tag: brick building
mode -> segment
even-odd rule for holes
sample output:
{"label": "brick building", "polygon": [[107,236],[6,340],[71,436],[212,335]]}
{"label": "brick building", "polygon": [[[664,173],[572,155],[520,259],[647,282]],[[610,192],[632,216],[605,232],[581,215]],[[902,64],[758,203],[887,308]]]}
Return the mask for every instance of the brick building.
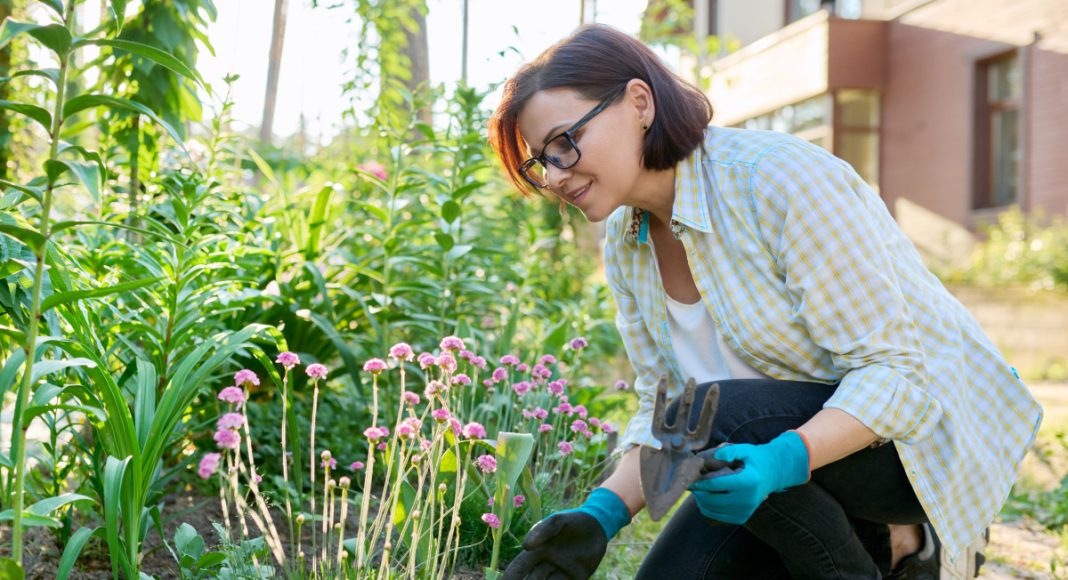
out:
{"label": "brick building", "polygon": [[1027,211],[1040,209],[1049,214],[1065,214],[1068,202],[1068,0],[697,0],[698,29],[742,45],[736,52],[708,59],[715,124],[787,131],[819,144],[851,163],[877,189],[903,228],[927,255],[953,261],[970,248],[974,226],[991,220],[1002,210],[1015,204]]}

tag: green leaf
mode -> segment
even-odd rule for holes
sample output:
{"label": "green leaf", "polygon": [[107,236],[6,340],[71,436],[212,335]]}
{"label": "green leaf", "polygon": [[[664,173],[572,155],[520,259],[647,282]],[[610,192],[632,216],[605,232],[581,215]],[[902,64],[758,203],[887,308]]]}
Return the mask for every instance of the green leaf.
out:
{"label": "green leaf", "polygon": [[45,242],[45,238],[37,231],[12,224],[0,223],[0,233],[6,234],[23,243],[35,251],[36,254],[41,255]]}
{"label": "green leaf", "polygon": [[457,245],[450,249],[447,253],[447,258],[451,260],[456,260],[464,256],[473,250],[474,246],[467,244],[460,244],[462,245]]}
{"label": "green leaf", "polygon": [[70,368],[79,367],[95,368],[96,363],[86,358],[73,358],[71,359],[48,359],[35,362],[33,366],[32,382],[36,383],[41,377]]}
{"label": "green leaf", "polygon": [[47,133],[50,133],[52,129],[51,125],[52,121],[51,114],[43,108],[33,105],[4,100],[0,100],[0,109],[7,109],[23,115],[37,122],[44,128]]}
{"label": "green leaf", "polygon": [[134,576],[125,556],[124,542],[120,539],[119,531],[119,520],[122,510],[122,492],[124,479],[132,457],[127,457],[121,460],[109,455],[106,461],[104,479],[104,508],[106,535],[109,551],[113,554],[120,554],[120,561],[112,558],[113,577],[119,578],[118,565],[121,563],[128,578]]}
{"label": "green leaf", "polygon": [[156,392],[158,380],[158,374],[155,366],[139,357],[136,362],[137,373],[135,379],[135,427],[140,445],[144,448],[150,435],[150,429],[153,423],[156,406]]}
{"label": "green leaf", "polygon": [[543,517],[540,492],[536,486],[532,472],[529,466],[525,466],[522,472],[520,480],[520,486],[523,491],[526,498],[525,506],[527,516],[534,522],[540,521]]}
{"label": "green leaf", "polygon": [[436,241],[441,248],[447,251],[451,249],[455,243],[451,235],[441,232],[435,232],[434,235]]}
{"label": "green leaf", "polygon": [[46,498],[37,502],[26,509],[26,512],[32,515],[42,516],[47,516],[61,507],[74,503],[83,503],[96,504],[94,499],[84,495],[73,493],[66,493],[58,496]]}
{"label": "green leaf", "polygon": [[[62,524],[56,519],[51,517],[31,514],[24,510],[22,518],[22,525],[25,527],[48,527],[53,529],[62,527]],[[15,518],[13,509],[7,509],[0,513],[0,522],[11,521]]]}
{"label": "green leaf", "polygon": [[307,245],[305,251],[305,255],[307,259],[313,259],[318,255],[320,242],[322,236],[323,228],[327,219],[327,212],[329,205],[329,201],[334,189],[333,184],[329,184],[320,189],[317,195],[311,211],[310,218]]}
{"label": "green leaf", "polygon": [[476,189],[485,185],[485,183],[480,181],[475,181],[466,184],[456,189],[451,196],[453,200],[460,201]]}
{"label": "green leaf", "polygon": [[79,95],[65,102],[63,109],[63,118],[69,118],[75,114],[87,109],[102,106],[118,110],[125,110],[145,115],[165,129],[184,151],[184,145],[179,133],[168,123],[161,118],[154,112],[143,104],[126,99],[96,94]]}
{"label": "green leaf", "polygon": [[14,189],[30,196],[39,201],[42,199],[43,191],[41,188],[18,184],[0,178],[0,186],[5,188]]}
{"label": "green leaf", "polygon": [[125,18],[125,9],[127,4],[127,0],[111,0],[110,5],[110,10],[116,23],[117,30],[121,33]]}
{"label": "green leaf", "polygon": [[44,299],[40,308],[43,313],[55,307],[90,298],[96,298],[130,291],[154,284],[160,281],[159,277],[142,279],[126,282],[107,287],[71,291],[53,294]]}
{"label": "green leaf", "polygon": [[[102,178],[98,164],[70,160],[54,159],[47,162],[63,166],[79,180],[85,187],[95,202],[99,203],[100,197],[100,191],[102,184]],[[61,170],[56,176],[57,177],[63,173]]]}
{"label": "green leaf", "polygon": [[442,217],[446,222],[451,224],[453,222],[461,215],[461,206],[455,202],[450,200],[444,203],[441,208],[441,213]]}
{"label": "green leaf", "polygon": [[22,580],[25,578],[24,573],[20,565],[11,558],[4,557],[0,559],[0,578],[4,578],[6,580]]}
{"label": "green leaf", "polygon": [[41,0],[41,2],[49,7],[54,10],[61,19],[64,18],[64,9],[63,5],[62,0]]}
{"label": "green leaf", "polygon": [[36,39],[42,44],[55,52],[63,58],[69,50],[72,42],[71,34],[64,26],[57,24],[42,25],[18,22],[8,17],[0,26],[0,48],[6,46],[15,36],[25,33]]}
{"label": "green leaf", "polygon": [[80,555],[84,546],[93,535],[100,536],[101,528],[81,527],[71,536],[65,547],[58,566],[57,573],[57,580],[66,580],[71,572],[76,561]]}
{"label": "green leaf", "polygon": [[495,450],[497,462],[496,478],[499,490],[503,484],[514,490],[517,481],[528,462],[534,446],[534,437],[528,433],[499,432]]}
{"label": "green leaf", "polygon": [[197,73],[176,57],[158,48],[145,44],[126,40],[108,39],[85,39],[77,42],[73,45],[75,49],[87,45],[108,46],[125,51],[150,60],[176,73],[192,80],[204,87],[203,81]]}
{"label": "green leaf", "polygon": [[435,134],[432,126],[422,122],[415,123],[415,128],[424,135],[427,139],[431,141],[435,140]]}
{"label": "green leaf", "polygon": [[205,547],[203,538],[198,533],[194,527],[187,523],[183,523],[175,533],[174,540],[175,545],[178,551],[181,556],[190,556],[195,560],[199,560]]}

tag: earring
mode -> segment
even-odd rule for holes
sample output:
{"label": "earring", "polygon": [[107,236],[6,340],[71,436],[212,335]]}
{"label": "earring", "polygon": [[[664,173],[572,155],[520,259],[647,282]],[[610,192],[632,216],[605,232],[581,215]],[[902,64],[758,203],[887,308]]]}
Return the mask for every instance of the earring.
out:
{"label": "earring", "polygon": [[642,126],[642,130],[644,131],[648,130],[648,126],[643,124]]}

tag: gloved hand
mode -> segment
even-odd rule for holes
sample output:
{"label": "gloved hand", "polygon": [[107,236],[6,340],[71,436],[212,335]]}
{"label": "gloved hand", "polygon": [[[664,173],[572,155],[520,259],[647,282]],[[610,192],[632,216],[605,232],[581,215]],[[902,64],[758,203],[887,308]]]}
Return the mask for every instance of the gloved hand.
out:
{"label": "gloved hand", "polygon": [[742,460],[743,468],[736,472],[698,480],[689,487],[702,514],[707,518],[730,524],[744,524],[771,493],[806,483],[810,476],[808,447],[802,436],[794,431],[787,431],[766,444],[759,445],[743,444],[732,444],[700,452],[699,457],[710,453],[717,459],[724,461]]}
{"label": "gloved hand", "polygon": [[608,541],[630,522],[630,512],[624,502],[613,492],[605,488],[596,488],[581,507],[557,512],[539,522],[528,532],[523,541],[523,552],[512,561],[502,576],[503,580],[541,579],[560,574],[570,579],[585,580],[592,576],[605,554]]}

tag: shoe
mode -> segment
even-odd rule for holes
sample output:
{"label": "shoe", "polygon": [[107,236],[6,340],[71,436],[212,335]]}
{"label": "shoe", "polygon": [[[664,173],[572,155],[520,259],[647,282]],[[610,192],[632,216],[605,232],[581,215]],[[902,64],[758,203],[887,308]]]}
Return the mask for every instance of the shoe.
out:
{"label": "shoe", "polygon": [[941,544],[929,523],[922,523],[921,527],[923,531],[924,543],[919,551],[902,558],[888,577],[888,580],[940,580],[941,567],[940,562]]}
{"label": "shoe", "polygon": [[940,541],[929,523],[922,523],[921,527],[923,531],[924,543],[921,549],[916,553],[906,556],[899,561],[898,565],[887,578],[891,580],[964,580],[978,577],[981,567],[985,562],[984,550],[989,541],[990,531],[987,527],[981,536],[966,548],[964,557],[955,562],[949,561],[948,555],[942,552]]}

